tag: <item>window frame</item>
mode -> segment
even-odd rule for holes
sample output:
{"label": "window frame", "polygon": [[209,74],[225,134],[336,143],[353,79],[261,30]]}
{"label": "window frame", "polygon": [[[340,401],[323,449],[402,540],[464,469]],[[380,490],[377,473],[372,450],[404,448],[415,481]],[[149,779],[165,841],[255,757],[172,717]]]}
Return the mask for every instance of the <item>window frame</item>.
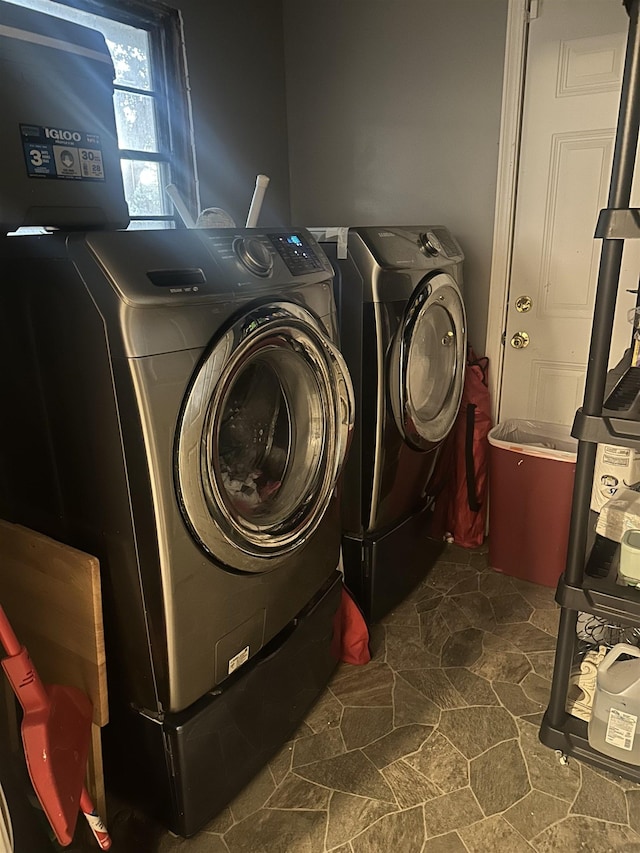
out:
{"label": "window frame", "polygon": [[[175,185],[188,209],[192,211],[199,211],[198,187],[193,129],[181,11],[162,3],[150,0],[52,0],[59,5],[81,10],[149,32],[149,58],[151,71],[152,89],[144,90],[114,83],[114,89],[153,96],[155,104],[158,152],[151,152],[134,149],[119,149],[120,160],[145,161],[168,165],[170,183]],[[168,198],[166,207],[174,213],[149,215],[130,215],[131,221],[152,221],[172,223],[179,228],[185,225]]]}

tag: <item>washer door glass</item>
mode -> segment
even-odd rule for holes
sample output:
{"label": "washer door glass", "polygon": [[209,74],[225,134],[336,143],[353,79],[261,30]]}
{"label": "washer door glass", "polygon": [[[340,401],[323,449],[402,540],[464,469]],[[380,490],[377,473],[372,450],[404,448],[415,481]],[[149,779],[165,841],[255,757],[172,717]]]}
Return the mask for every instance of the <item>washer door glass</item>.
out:
{"label": "washer door glass", "polygon": [[[271,303],[243,316],[214,343],[197,370],[183,408],[176,441],[176,484],[183,515],[196,540],[205,550],[230,567],[245,571],[262,571],[275,567],[279,559],[301,545],[318,525],[331,500],[343,464],[353,424],[353,392],[344,360],[307,310],[289,303]],[[262,564],[254,558],[263,557],[270,563]]]}
{"label": "washer door glass", "polygon": [[266,342],[246,359],[230,382],[218,415],[209,424],[207,450],[207,475],[211,482],[217,481],[227,510],[239,523],[274,529],[290,521],[316,491],[327,442],[327,423],[324,414],[327,402],[311,364],[279,339]]}
{"label": "washer door glass", "polygon": [[427,277],[416,289],[406,309],[404,321],[396,340],[393,353],[396,384],[392,383],[393,408],[397,424],[406,440],[417,449],[430,449],[445,438],[452,427],[460,405],[464,378],[466,345],[466,328],[464,306],[456,283],[448,274],[439,272]]}

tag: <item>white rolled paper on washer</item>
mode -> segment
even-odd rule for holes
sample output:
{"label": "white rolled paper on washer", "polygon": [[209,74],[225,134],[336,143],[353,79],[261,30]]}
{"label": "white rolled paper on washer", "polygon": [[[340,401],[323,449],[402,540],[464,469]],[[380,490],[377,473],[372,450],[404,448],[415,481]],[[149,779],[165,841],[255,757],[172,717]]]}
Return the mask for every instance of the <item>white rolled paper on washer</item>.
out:
{"label": "white rolled paper on washer", "polygon": [[256,178],[256,183],[253,195],[248,212],[246,223],[246,228],[256,227],[266,190],[271,179],[267,175],[258,174]]}

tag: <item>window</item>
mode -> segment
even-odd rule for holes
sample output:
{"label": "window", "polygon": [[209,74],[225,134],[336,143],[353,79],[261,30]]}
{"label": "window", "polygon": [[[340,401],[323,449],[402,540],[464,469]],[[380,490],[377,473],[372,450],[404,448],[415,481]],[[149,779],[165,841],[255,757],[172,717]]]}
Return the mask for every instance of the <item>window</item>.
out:
{"label": "window", "polygon": [[130,228],[173,228],[178,220],[165,188],[173,183],[189,208],[198,210],[190,115],[179,13],[161,3],[141,0],[10,0],[12,3],[96,29],[104,35],[115,67],[114,104],[124,186],[132,222]]}

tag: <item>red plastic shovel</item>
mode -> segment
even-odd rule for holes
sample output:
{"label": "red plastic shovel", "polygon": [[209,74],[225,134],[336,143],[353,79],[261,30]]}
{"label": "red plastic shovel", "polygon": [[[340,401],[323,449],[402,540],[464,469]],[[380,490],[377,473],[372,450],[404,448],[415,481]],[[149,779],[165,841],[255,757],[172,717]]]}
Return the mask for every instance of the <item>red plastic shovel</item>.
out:
{"label": "red plastic shovel", "polygon": [[13,631],[4,611],[0,605],[0,641],[8,656],[2,660],[2,666],[23,710],[21,733],[28,771],[34,789],[59,843],[64,847],[72,842],[79,811],[83,812],[101,849],[106,850],[111,847],[111,840],[106,828],[94,808],[84,783],[89,748],[92,713],[91,701],[80,689],[59,685],[43,685],[32,663],[25,647],[21,645]]}

